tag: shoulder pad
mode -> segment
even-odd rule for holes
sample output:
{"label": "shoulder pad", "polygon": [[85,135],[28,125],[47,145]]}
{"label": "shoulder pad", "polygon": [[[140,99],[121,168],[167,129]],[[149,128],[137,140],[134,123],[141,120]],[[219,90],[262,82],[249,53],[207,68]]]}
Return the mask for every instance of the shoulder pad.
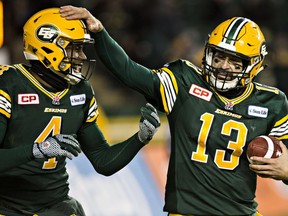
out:
{"label": "shoulder pad", "polygon": [[10,65],[0,65],[0,76],[4,74],[3,73],[6,71],[7,71],[11,70],[9,69],[16,70],[16,68]]}
{"label": "shoulder pad", "polygon": [[256,89],[260,91],[264,91],[271,92],[277,94],[281,93],[280,92],[280,90],[278,88],[262,84],[255,82],[254,82]]}
{"label": "shoulder pad", "polygon": [[200,73],[202,73],[202,70],[191,62],[187,60],[181,59],[177,59],[179,60],[176,60],[172,62],[167,63],[163,66],[166,67],[170,68],[169,67],[184,65],[189,67]]}
{"label": "shoulder pad", "polygon": [[202,70],[191,62],[187,60],[183,60],[184,62],[187,66],[192,68],[199,73],[202,73]]}
{"label": "shoulder pad", "polygon": [[174,60],[176,61],[169,62],[164,65],[164,67],[170,67],[174,65],[177,65],[179,62],[179,60]]}

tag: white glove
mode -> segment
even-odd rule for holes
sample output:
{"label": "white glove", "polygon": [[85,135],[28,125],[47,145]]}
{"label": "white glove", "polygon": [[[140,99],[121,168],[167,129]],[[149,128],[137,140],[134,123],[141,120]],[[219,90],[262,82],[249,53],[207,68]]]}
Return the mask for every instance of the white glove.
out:
{"label": "white glove", "polygon": [[140,129],[138,133],[138,137],[141,142],[145,144],[149,143],[149,142],[153,137],[155,133],[158,129],[161,123],[160,124],[160,119],[158,115],[157,111],[151,104],[147,103],[145,106],[141,107],[140,112],[141,110],[141,115],[139,127]]}
{"label": "white glove", "polygon": [[44,141],[40,143],[34,143],[33,148],[33,154],[35,158],[49,158],[58,156],[62,156],[67,157],[71,160],[74,156],[78,156],[79,153],[81,153],[81,150],[79,142],[75,139],[76,135],[68,135],[58,134],[58,135],[51,137],[48,138]]}

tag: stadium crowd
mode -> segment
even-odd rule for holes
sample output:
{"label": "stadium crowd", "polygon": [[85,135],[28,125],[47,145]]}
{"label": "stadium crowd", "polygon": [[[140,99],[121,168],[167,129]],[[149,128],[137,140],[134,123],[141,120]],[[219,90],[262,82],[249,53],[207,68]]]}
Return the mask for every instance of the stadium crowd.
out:
{"label": "stadium crowd", "polygon": [[[4,32],[5,36],[3,49],[7,50],[8,60],[7,64],[14,62],[25,62],[23,54],[18,51],[22,44],[22,27],[27,18],[40,9],[68,4],[85,7],[104,22],[106,27],[112,35],[135,61],[156,69],[168,60],[173,60],[180,57],[201,65],[203,49],[205,41],[203,41],[210,29],[218,23],[232,16],[244,16],[253,20],[259,24],[268,42],[267,47],[269,54],[267,58],[268,66],[258,79],[263,83],[276,86],[288,94],[288,87],[286,83],[288,64],[288,21],[285,17],[288,6],[288,1],[258,0],[245,1],[241,0],[210,0],[206,1],[198,0],[191,1],[187,0],[122,0],[110,1],[104,0],[88,1],[64,0],[60,1],[52,0],[42,0],[40,5],[31,0],[2,0],[4,4]],[[98,60],[97,65],[97,70],[91,79],[97,98],[108,115],[128,115],[138,113],[138,109],[144,102],[143,97],[119,83]]]}

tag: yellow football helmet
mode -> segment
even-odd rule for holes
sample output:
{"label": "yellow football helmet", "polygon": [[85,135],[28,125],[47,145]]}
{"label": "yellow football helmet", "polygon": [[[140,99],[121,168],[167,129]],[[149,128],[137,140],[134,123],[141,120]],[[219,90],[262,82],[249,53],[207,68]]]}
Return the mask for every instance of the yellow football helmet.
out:
{"label": "yellow football helmet", "polygon": [[[226,91],[243,87],[252,82],[256,75],[266,67],[263,65],[264,57],[268,54],[266,50],[265,39],[258,25],[249,19],[241,17],[235,17],[223,22],[215,28],[209,36],[208,40],[205,46],[203,61],[203,73],[205,76],[208,83],[218,91]],[[212,63],[215,52],[221,52],[225,55],[231,55],[242,60],[243,66],[242,72],[236,74],[228,71],[224,71],[227,73],[226,78],[229,76],[233,79],[229,79],[222,80],[216,79],[220,69],[212,67]]]}
{"label": "yellow football helmet", "polygon": [[[94,44],[94,39],[91,39],[90,35],[83,21],[79,20],[67,20],[60,15],[59,8],[49,8],[38,12],[31,17],[26,23],[23,28],[24,32],[23,38],[24,42],[24,55],[27,60],[38,60],[47,68],[66,80],[71,84],[76,84],[82,79],[89,79],[94,68],[96,60],[94,59],[87,59],[87,55],[85,52],[84,56],[77,58],[73,57],[73,52],[80,48],[84,50],[85,46]],[[67,53],[66,49],[69,44],[70,49],[71,53]]]}

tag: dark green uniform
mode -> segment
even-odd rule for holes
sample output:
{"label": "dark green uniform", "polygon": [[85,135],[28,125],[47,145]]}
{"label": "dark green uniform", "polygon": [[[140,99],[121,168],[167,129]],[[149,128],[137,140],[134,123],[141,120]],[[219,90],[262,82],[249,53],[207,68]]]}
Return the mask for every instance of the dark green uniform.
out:
{"label": "dark green uniform", "polygon": [[243,93],[235,98],[229,99],[220,95],[209,86],[202,75],[201,70],[189,62],[180,60],[167,64],[159,70],[150,70],[132,61],[109,35],[104,31],[95,35],[97,52],[103,62],[123,83],[142,93],[154,105],[166,113],[170,127],[171,139],[171,154],[167,179],[164,211],[181,214],[204,215],[252,215],[256,212],[257,204],[255,200],[256,176],[249,168],[246,153],[247,144],[257,135],[270,134],[275,136],[287,143],[288,132],[287,127],[287,116],[288,110],[286,96],[278,89],[254,83],[249,84]]}
{"label": "dark green uniform", "polygon": [[2,205],[20,212],[36,212],[46,208],[59,202],[66,198],[69,190],[68,183],[68,175],[65,168],[66,162],[64,157],[60,157],[48,159],[34,159],[32,155],[32,147],[34,142],[40,142],[44,140],[49,136],[55,135],[60,133],[65,134],[76,134],[83,151],[98,172],[105,175],[111,175],[126,165],[135,155],[143,145],[135,135],[123,143],[110,147],[95,123],[98,115],[96,101],[89,82],[83,81],[60,92],[54,93],[48,91],[40,85],[38,81],[26,70],[24,65],[20,65],[10,66],[2,66],[0,69],[0,139],[1,143],[0,154],[0,177],[1,181],[0,194],[0,214]]}

